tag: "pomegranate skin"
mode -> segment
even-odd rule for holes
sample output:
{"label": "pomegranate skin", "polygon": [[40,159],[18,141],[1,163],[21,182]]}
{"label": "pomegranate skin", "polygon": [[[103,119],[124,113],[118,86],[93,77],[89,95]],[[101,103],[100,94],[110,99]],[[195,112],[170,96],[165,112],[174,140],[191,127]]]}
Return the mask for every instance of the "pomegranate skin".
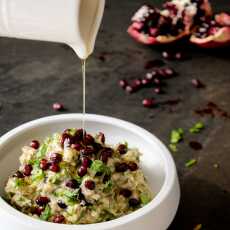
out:
{"label": "pomegranate skin", "polygon": [[[215,15],[215,19],[216,25],[210,28],[214,32],[210,34],[203,38],[198,37],[195,33],[191,36],[190,41],[192,43],[202,48],[215,48],[229,46],[230,44],[230,15],[229,15],[226,13],[222,13]],[[216,28],[216,33],[215,31]]]}

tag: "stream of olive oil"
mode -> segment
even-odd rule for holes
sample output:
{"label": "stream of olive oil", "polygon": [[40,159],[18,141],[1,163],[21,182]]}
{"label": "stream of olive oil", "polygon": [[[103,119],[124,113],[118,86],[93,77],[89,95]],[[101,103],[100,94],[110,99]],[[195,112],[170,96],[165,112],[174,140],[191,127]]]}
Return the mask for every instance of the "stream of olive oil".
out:
{"label": "stream of olive oil", "polygon": [[86,59],[83,59],[81,64],[82,66],[82,89],[83,87],[82,94],[82,129],[85,130],[85,121],[86,105]]}

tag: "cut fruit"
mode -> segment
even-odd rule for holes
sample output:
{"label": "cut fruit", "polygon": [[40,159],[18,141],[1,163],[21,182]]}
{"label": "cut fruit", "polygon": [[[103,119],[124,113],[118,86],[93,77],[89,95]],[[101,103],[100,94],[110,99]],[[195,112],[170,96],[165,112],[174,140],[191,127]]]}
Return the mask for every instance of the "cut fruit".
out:
{"label": "cut fruit", "polygon": [[149,45],[154,44],[161,44],[170,43],[190,35],[193,29],[195,24],[204,18],[211,15],[212,13],[211,7],[208,0],[173,0],[165,3],[162,11],[154,7],[147,5],[142,6],[134,15],[132,18],[132,23],[128,29],[128,33],[137,41],[141,43]]}
{"label": "cut fruit", "polygon": [[221,13],[216,15],[215,16],[215,17],[210,19],[210,18],[205,19],[201,24],[196,30],[190,39],[191,42],[201,47],[206,48],[213,48],[225,46],[230,45],[230,15],[226,13]]}

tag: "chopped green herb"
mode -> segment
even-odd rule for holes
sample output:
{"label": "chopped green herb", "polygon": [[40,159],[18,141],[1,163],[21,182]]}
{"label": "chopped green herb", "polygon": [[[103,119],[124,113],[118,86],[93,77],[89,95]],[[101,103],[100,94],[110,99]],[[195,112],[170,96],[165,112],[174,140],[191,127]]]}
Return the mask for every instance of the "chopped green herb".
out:
{"label": "chopped green herb", "polygon": [[16,178],[15,181],[15,186],[16,188],[21,187],[25,185],[25,183],[24,179],[20,178]]}
{"label": "chopped green herb", "polygon": [[64,196],[67,197],[67,198],[69,202],[73,202],[77,200],[79,195],[79,190],[76,190],[72,192],[73,191],[65,190],[63,193]]}
{"label": "chopped green herb", "polygon": [[151,199],[148,194],[144,193],[143,192],[140,196],[141,203],[145,205],[149,203],[151,200]]}
{"label": "chopped green herb", "polygon": [[177,129],[175,129],[171,131],[170,142],[171,144],[175,144],[180,142],[183,138],[184,131],[182,130],[184,129],[179,128]]}
{"label": "chopped green herb", "polygon": [[196,159],[192,159],[190,160],[187,162],[186,162],[185,166],[187,167],[191,167],[195,165],[196,163],[197,165],[197,160]]}
{"label": "chopped green herb", "polygon": [[194,126],[189,129],[190,133],[198,133],[205,127],[203,123],[201,122],[197,122]]}
{"label": "chopped green herb", "polygon": [[113,184],[112,180],[108,180],[105,185],[104,189],[102,190],[105,192],[110,192],[112,190]]}
{"label": "chopped green herb", "polygon": [[59,184],[61,181],[61,177],[63,176],[59,173],[54,174],[51,178],[50,176],[50,182],[54,184]]}
{"label": "chopped green herb", "polygon": [[32,179],[33,183],[34,181],[35,183],[40,181],[44,179],[45,177],[45,173],[40,169],[36,169],[36,167],[33,171]]}
{"label": "chopped green herb", "polygon": [[40,217],[40,219],[45,220],[43,221],[47,221],[51,216],[52,215],[50,206],[48,204],[45,209],[42,213]]}
{"label": "chopped green herb", "polygon": [[178,151],[177,144],[169,144],[169,147],[172,152],[177,152]]}
{"label": "chopped green herb", "polygon": [[38,150],[37,155],[38,160],[39,159],[42,159],[46,154],[48,146],[45,142],[43,145],[42,144]]}
{"label": "chopped green herb", "polygon": [[109,174],[111,173],[110,170],[102,161],[98,160],[94,160],[90,168],[94,173],[102,173]]}

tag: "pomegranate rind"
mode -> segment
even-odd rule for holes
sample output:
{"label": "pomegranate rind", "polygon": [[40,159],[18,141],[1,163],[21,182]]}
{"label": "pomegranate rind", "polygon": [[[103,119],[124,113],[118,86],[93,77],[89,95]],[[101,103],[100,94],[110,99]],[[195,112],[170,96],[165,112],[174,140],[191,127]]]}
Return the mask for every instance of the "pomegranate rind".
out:
{"label": "pomegranate rind", "polygon": [[[159,35],[155,37],[150,35],[151,34],[146,34],[140,31],[144,23],[137,20],[141,13],[142,15],[144,7],[150,7],[146,5],[144,5],[136,12],[132,19],[132,24],[129,26],[127,31],[129,35],[133,38],[138,42],[146,45],[150,45],[167,44],[172,43],[179,40],[183,38],[191,35],[193,30],[194,24],[194,18],[195,14],[193,15],[185,15],[184,19],[185,27],[183,31],[181,31],[179,35],[175,36],[169,35]],[[204,16],[207,17],[211,15],[212,15],[212,9],[209,0],[204,0],[201,6],[200,5],[200,9],[204,10]],[[164,15],[165,10],[160,11],[159,9],[160,15]],[[181,4],[180,2],[177,3]]]}
{"label": "pomegranate rind", "polygon": [[220,13],[215,16],[215,19],[218,24],[223,26],[223,27],[219,29],[216,33],[205,38],[199,38],[194,35],[191,36],[190,41],[192,43],[204,48],[215,48],[219,47],[226,46],[230,45],[230,15],[226,13]]}
{"label": "pomegranate rind", "polygon": [[190,39],[190,42],[204,48],[216,48],[218,47],[230,45],[230,27],[222,27],[217,33],[213,35],[211,35],[205,38],[197,38],[196,36],[192,35]]}

